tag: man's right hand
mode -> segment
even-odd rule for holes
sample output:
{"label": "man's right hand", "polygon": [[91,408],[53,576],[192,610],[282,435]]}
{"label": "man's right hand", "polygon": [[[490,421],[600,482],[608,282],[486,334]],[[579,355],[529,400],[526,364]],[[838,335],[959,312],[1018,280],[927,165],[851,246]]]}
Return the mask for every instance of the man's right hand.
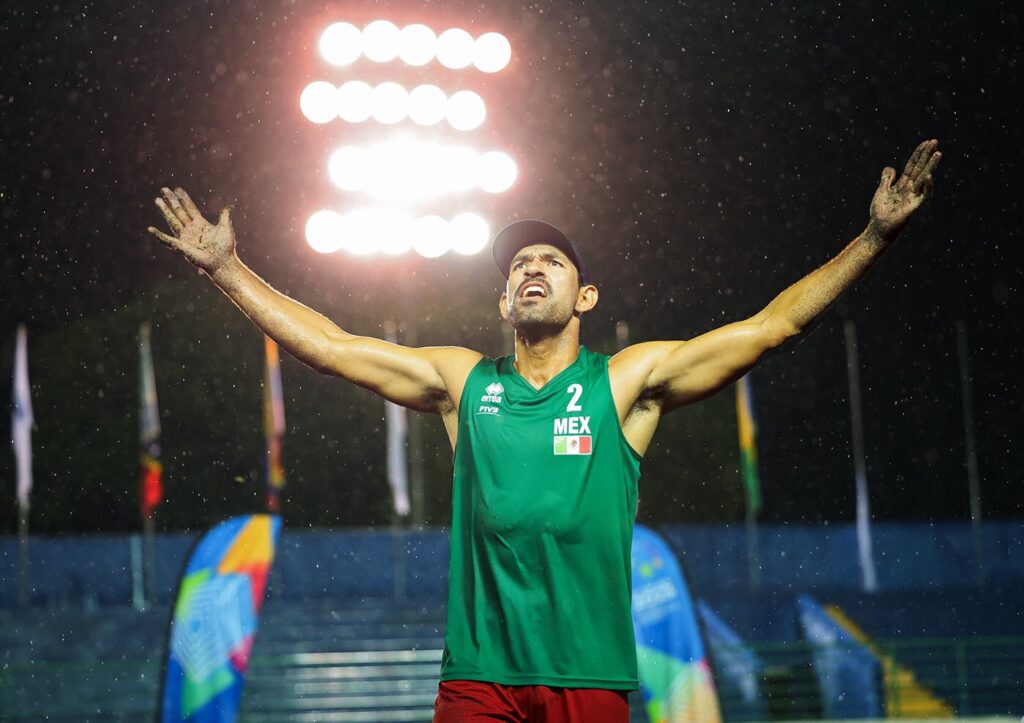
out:
{"label": "man's right hand", "polygon": [[187,193],[180,187],[172,190],[166,187],[162,189],[162,197],[155,198],[155,203],[162,212],[173,234],[168,234],[149,226],[148,231],[166,245],[185,256],[189,261],[211,275],[235,255],[235,237],[230,219],[230,205],[221,211],[217,225],[213,225],[205,219]]}

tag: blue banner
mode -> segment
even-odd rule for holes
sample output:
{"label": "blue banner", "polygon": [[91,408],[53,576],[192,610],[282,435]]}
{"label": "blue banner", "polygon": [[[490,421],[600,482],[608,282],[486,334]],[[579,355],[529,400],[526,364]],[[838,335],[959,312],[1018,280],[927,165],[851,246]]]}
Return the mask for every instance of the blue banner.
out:
{"label": "blue banner", "polygon": [[720,707],[703,641],[684,574],[674,552],[660,535],[638,524],[634,531],[632,550],[632,608],[637,647],[640,683],[651,723],[680,723],[684,721],[698,721],[709,723],[721,721]]}
{"label": "blue banner", "polygon": [[240,706],[243,681],[256,631],[258,619],[281,528],[281,517],[260,514],[232,518],[210,530],[197,543],[183,572],[171,625],[161,695],[161,722],[166,723],[230,723],[236,720]]}
{"label": "blue banner", "polygon": [[884,716],[881,694],[881,668],[877,659],[868,649],[837,624],[811,596],[803,595],[797,601],[799,623],[805,640],[810,643],[815,675],[819,685],[825,718],[879,718]]}

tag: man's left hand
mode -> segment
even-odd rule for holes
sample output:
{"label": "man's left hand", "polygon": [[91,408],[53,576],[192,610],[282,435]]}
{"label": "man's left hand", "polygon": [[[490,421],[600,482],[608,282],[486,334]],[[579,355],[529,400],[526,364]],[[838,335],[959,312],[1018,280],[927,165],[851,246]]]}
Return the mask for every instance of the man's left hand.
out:
{"label": "man's left hand", "polygon": [[929,194],[933,185],[932,173],[941,159],[941,153],[936,150],[938,144],[938,140],[929,140],[921,143],[913,153],[899,179],[895,179],[896,171],[891,167],[887,167],[883,170],[880,184],[874,195],[870,207],[870,229],[883,239],[890,240],[896,237]]}

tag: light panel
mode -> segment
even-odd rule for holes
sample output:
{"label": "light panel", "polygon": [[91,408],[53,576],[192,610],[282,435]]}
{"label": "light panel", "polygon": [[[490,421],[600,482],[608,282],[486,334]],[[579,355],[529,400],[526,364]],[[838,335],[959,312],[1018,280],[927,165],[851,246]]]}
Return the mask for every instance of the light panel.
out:
{"label": "light panel", "polygon": [[465,30],[458,28],[451,28],[441,33],[438,37],[436,55],[439,62],[449,69],[463,69],[472,64],[475,46],[475,42],[472,36]]}
{"label": "light panel", "polygon": [[307,119],[318,124],[328,123],[337,117],[338,88],[331,84],[323,81],[318,81],[308,85],[302,92],[300,96],[300,109]]}
{"label": "light panel", "polygon": [[386,20],[377,20],[367,25],[362,32],[362,49],[365,56],[372,61],[380,63],[388,62],[398,57],[400,49],[401,33],[396,25]]}
{"label": "light panel", "polygon": [[361,208],[342,215],[327,209],[316,211],[306,223],[307,243],[319,253],[332,253],[342,250],[358,256],[368,256],[374,254],[399,255],[412,249],[425,258],[438,258],[451,251],[463,255],[473,255],[485,248],[490,237],[490,225],[476,213],[461,213],[450,221],[436,215],[427,215],[415,219],[412,215],[385,209]]}
{"label": "light panel", "polygon": [[462,90],[453,94],[447,101],[446,117],[450,125],[457,130],[465,131],[472,130],[478,127],[484,122],[486,115],[486,108],[481,97],[473,91]]}
{"label": "light panel", "polygon": [[430,143],[408,139],[395,139],[367,147],[347,146],[338,149],[328,160],[328,175],[334,184],[345,191],[360,192],[382,197],[409,200],[420,200],[479,188],[489,193],[499,193],[509,189],[515,181],[518,173],[515,163],[504,152],[492,151],[481,154],[469,148]]}
{"label": "light panel", "polygon": [[508,40],[501,34],[494,32],[490,32],[482,35],[475,40],[473,54],[473,65],[479,70],[486,73],[493,73],[498,72],[507,66],[511,58],[511,46]]}
{"label": "light panel", "polygon": [[434,59],[437,45],[437,37],[433,30],[423,24],[413,24],[405,27],[401,30],[399,56],[402,61],[411,66],[424,66]]}
{"label": "light panel", "polygon": [[319,43],[319,49],[325,60],[333,65],[340,66],[349,65],[359,58],[363,51],[362,32],[352,24],[345,22],[339,22],[331,25],[322,33]]}

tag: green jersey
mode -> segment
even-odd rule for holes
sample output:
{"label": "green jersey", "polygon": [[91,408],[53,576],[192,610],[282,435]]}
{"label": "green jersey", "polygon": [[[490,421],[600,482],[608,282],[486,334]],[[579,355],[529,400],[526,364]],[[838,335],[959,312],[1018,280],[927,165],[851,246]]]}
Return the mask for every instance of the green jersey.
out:
{"label": "green jersey", "polygon": [[512,357],[481,360],[469,374],[460,403],[454,477],[449,600],[441,680],[476,680],[512,685],[538,685],[632,690],[638,687],[636,653],[631,614],[631,544],[641,457],[630,447],[622,433],[608,380],[608,357],[582,347],[575,362],[537,390],[515,370]]}

